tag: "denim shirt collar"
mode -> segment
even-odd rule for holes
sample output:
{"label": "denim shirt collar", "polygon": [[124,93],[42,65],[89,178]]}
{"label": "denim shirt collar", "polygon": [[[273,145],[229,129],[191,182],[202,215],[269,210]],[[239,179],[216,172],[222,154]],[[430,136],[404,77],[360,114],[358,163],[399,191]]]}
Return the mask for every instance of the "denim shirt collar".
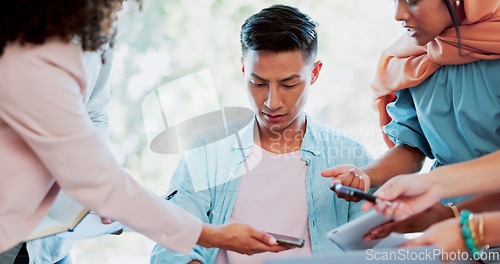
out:
{"label": "denim shirt collar", "polygon": [[[316,156],[320,155],[321,151],[319,136],[318,128],[316,124],[312,122],[312,121],[307,114],[305,114],[306,120],[306,129],[304,137],[301,144],[301,154],[306,154],[303,152],[308,152]],[[254,141],[254,128],[256,124],[256,119],[255,114],[249,123],[239,131],[237,132],[236,136],[239,137],[233,145],[233,149],[243,150],[246,158],[250,154]]]}

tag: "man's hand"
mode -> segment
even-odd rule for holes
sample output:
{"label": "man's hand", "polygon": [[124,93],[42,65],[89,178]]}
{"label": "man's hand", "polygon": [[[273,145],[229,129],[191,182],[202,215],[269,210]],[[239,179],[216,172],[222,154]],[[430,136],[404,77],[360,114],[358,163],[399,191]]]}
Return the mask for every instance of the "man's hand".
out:
{"label": "man's hand", "polygon": [[[329,185],[332,186],[337,184],[341,184],[347,186],[359,189],[366,192],[369,190],[371,182],[370,179],[363,171],[352,165],[339,165],[323,171],[320,173],[324,177],[333,177]],[[353,197],[342,195],[344,194],[337,194],[337,197],[345,199],[346,201],[350,201],[359,202],[361,199]]]}
{"label": "man's hand", "polygon": [[251,255],[264,252],[279,252],[290,248],[278,245],[275,238],[267,234],[260,232],[245,224],[238,223],[234,223],[217,226],[205,223],[202,230],[198,243],[200,245],[207,248],[216,247],[223,249],[237,252],[241,254]]}

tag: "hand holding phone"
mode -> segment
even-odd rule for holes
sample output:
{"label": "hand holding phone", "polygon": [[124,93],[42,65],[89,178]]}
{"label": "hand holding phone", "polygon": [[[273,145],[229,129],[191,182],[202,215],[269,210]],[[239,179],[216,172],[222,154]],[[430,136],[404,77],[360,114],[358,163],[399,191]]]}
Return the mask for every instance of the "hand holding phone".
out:
{"label": "hand holding phone", "polygon": [[304,239],[288,236],[266,232],[268,234],[274,237],[280,245],[295,247],[299,247],[300,248],[304,246],[305,241]]}
{"label": "hand holding phone", "polygon": [[380,199],[375,196],[355,188],[349,187],[341,184],[330,185],[330,189],[336,193],[358,198],[367,200],[374,203],[383,202],[388,206],[392,206],[392,203],[388,201],[384,201]]}

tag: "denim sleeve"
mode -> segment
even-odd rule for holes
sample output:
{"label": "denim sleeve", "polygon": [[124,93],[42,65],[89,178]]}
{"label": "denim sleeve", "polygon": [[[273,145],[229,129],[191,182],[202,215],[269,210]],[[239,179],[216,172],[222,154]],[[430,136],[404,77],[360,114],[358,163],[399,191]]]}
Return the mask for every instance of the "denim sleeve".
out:
{"label": "denim sleeve", "polygon": [[387,110],[392,119],[392,121],[382,129],[395,144],[402,143],[414,147],[419,148],[425,155],[431,159],[434,159],[430,146],[421,128],[411,93],[408,88],[397,92],[396,91],[397,98],[395,102],[388,104]]}
{"label": "denim sleeve", "polygon": [[[109,77],[111,69],[113,57],[113,49],[108,49],[105,54],[106,63],[102,64],[102,65],[99,71],[97,79],[93,87],[87,87],[87,89],[92,89],[90,96],[86,105],[86,109],[93,123],[99,130],[103,138],[106,139],[109,133],[108,124],[109,126],[109,119],[106,107],[109,103],[110,99],[110,88],[108,82]],[[97,63],[101,63],[100,61],[96,62],[92,61],[90,62]]]}
{"label": "denim sleeve", "polygon": [[[200,218],[204,222],[209,222],[208,216],[211,209],[211,196],[208,188],[208,184],[206,166],[206,153],[201,147],[188,152],[184,155],[172,177],[170,185],[170,192],[177,191],[174,197],[170,200],[185,210]],[[188,257],[180,253],[174,252],[164,248],[157,244],[152,251],[150,263],[188,263],[193,260],[197,260],[205,264],[208,260],[205,256],[207,249],[196,244]]]}
{"label": "denim sleeve", "polygon": [[56,263],[70,254],[71,249],[73,244],[72,240],[61,238],[53,235],[53,236],[44,237],[26,242],[27,244],[27,249],[30,261],[30,263]]}

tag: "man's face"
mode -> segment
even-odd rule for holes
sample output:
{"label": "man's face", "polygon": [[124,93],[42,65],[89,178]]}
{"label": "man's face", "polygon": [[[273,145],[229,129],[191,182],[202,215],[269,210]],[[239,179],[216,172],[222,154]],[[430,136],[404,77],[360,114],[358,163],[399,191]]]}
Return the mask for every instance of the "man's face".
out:
{"label": "man's face", "polygon": [[242,59],[242,70],[248,89],[250,102],[256,115],[261,136],[265,136],[267,133],[280,134],[286,133],[287,129],[296,130],[305,128],[305,118],[303,110],[305,105],[310,85],[315,82],[319,74],[322,65],[320,61],[315,63],[306,60],[303,52],[299,50],[282,52],[262,51],[249,50]]}

